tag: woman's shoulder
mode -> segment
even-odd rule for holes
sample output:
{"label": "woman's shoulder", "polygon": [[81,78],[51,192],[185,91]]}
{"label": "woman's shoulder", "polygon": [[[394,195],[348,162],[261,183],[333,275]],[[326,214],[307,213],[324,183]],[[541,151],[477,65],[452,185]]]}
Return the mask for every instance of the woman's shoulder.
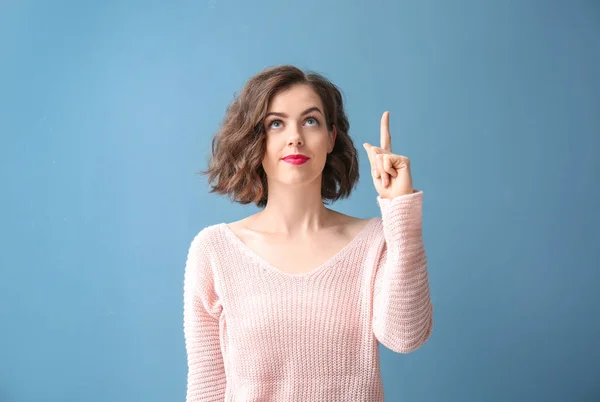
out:
{"label": "woman's shoulder", "polygon": [[377,223],[379,217],[362,218],[349,215],[337,211],[333,211],[337,216],[337,220],[339,227],[349,232],[359,232],[370,224]]}
{"label": "woman's shoulder", "polygon": [[192,247],[206,248],[212,246],[219,241],[219,235],[222,229],[222,225],[226,223],[218,223],[205,226],[196,233],[193,237],[191,243]]}

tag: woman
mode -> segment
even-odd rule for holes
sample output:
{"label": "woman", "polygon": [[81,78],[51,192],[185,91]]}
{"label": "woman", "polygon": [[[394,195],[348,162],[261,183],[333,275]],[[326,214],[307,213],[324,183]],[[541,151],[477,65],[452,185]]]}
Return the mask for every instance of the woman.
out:
{"label": "woman", "polygon": [[278,66],[264,71],[251,78],[228,109],[222,126],[213,141],[213,156],[207,172],[213,190],[243,204],[254,203],[262,210],[244,219],[205,227],[192,241],[186,263],[184,287],[184,327],[188,364],[187,401],[383,401],[377,342],[400,354],[418,349],[430,337],[433,321],[425,252],[422,237],[422,192],[413,189],[408,158],[392,153],[387,111],[381,119],[381,146],[364,145],[369,158],[381,216],[363,220],[326,208],[325,203],[349,196],[359,178],[357,152],[348,133],[349,127],[339,89],[318,73],[306,73],[293,66]]}

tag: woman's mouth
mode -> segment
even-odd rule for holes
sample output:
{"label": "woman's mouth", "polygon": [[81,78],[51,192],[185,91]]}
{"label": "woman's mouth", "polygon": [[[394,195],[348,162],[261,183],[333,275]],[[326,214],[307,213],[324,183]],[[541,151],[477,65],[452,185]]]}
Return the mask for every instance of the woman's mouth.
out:
{"label": "woman's mouth", "polygon": [[290,155],[283,158],[281,159],[284,161],[291,164],[296,165],[301,165],[308,161],[308,157],[304,155]]}

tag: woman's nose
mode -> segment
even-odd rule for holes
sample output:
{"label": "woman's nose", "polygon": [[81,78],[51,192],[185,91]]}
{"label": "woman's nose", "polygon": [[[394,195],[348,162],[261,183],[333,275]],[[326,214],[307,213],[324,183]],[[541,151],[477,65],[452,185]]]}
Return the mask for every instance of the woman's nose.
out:
{"label": "woman's nose", "polygon": [[288,145],[293,146],[299,146],[303,144],[303,142],[301,136],[297,134],[295,134],[291,136],[288,141]]}

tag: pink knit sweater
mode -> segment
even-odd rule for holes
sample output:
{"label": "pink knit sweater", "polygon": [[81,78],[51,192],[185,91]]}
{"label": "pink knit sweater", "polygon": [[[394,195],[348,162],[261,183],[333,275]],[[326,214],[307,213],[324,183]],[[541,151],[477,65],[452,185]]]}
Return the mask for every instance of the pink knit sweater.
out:
{"label": "pink knit sweater", "polygon": [[377,197],[382,217],[374,217],[345,248],[314,270],[305,274],[291,274],[276,269],[249,248],[223,223],[206,227],[193,239],[187,258],[184,283],[184,331],[188,365],[187,401],[383,401],[378,350],[378,342],[395,352],[406,353],[419,348],[430,336],[433,325],[426,256],[422,235],[422,191],[388,200]]}

